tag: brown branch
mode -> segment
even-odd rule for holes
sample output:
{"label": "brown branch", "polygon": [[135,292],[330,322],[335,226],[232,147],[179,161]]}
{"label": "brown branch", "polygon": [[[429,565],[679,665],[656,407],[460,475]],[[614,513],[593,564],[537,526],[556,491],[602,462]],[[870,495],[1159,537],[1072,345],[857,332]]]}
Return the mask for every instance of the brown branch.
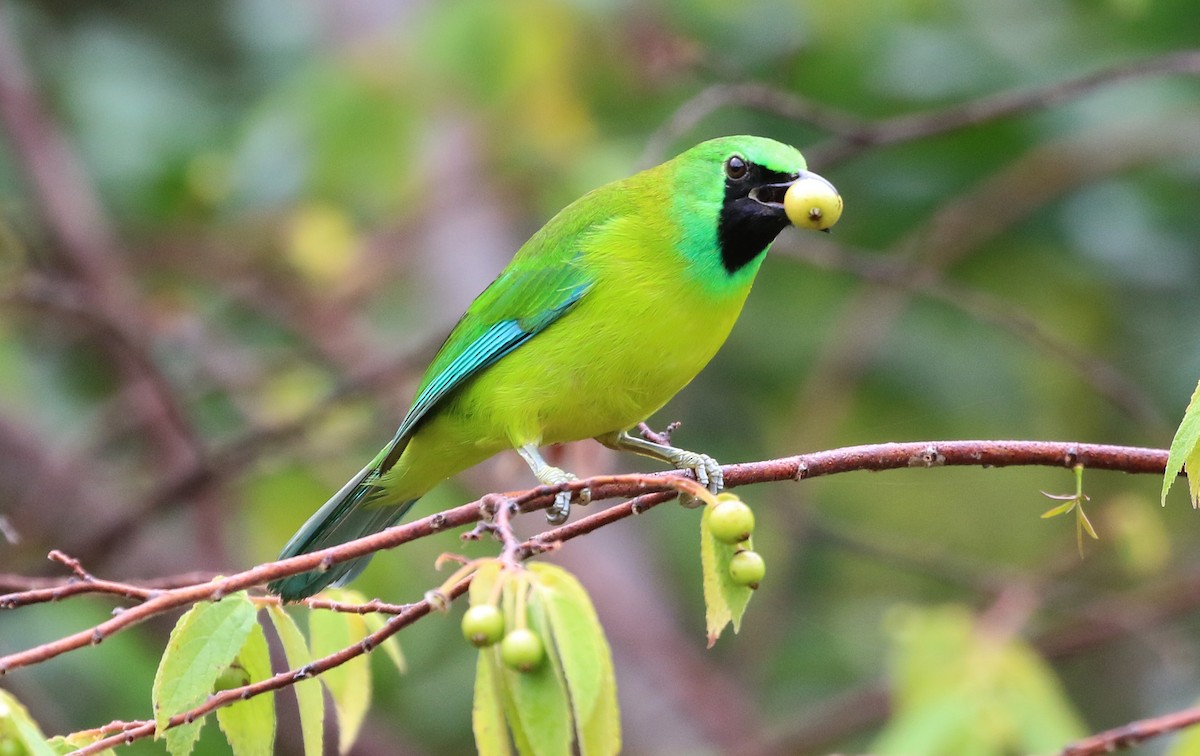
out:
{"label": "brown branch", "polygon": [[[23,59],[8,20],[8,9],[0,9],[0,122],[12,141],[14,159],[24,175],[66,273],[64,278],[78,295],[78,304],[90,313],[99,345],[104,348],[120,376],[124,395],[148,433],[147,453],[169,473],[193,465],[204,456],[203,446],[166,376],[157,368],[146,342],[147,318],[119,250],[119,244],[97,195],[66,134],[44,105]],[[222,548],[219,529],[211,526],[220,519],[200,517],[197,530],[209,553],[218,554]],[[196,499],[206,509],[216,509],[220,502],[211,495]]]}
{"label": "brown branch", "polygon": [[812,165],[825,167],[855,157],[871,148],[911,141],[1063,104],[1109,86],[1132,80],[1175,74],[1200,75],[1200,51],[1183,51],[1125,63],[1034,89],[1007,91],[939,109],[878,120],[873,122],[789,92],[758,83],[720,84],[706,88],[678,107],[672,115],[648,140],[641,161],[644,166],[660,162],[672,142],[689,132],[715,111],[728,107],[742,107],[813,125],[833,135],[826,141],[805,149],[805,154]]}
{"label": "brown branch", "polygon": [[1033,89],[1004,92],[936,110],[880,120],[864,128],[838,131],[828,140],[805,151],[813,165],[827,166],[852,158],[871,148],[911,141],[1063,104],[1109,86],[1132,80],[1176,74],[1200,75],[1200,50],[1189,50],[1119,64],[1074,78]]}
{"label": "brown branch", "polygon": [[[845,448],[752,463],[724,466],[726,487],[785,480],[796,480],[858,470],[885,470],[909,467],[974,466],[994,467],[1033,465],[1072,468],[1077,466],[1134,473],[1163,473],[1168,452],[1155,449],[1061,442],[997,441],[949,441],[881,444]],[[72,650],[100,643],[113,634],[159,614],[204,600],[218,600],[227,594],[301,572],[324,568],[452,528],[476,523],[482,516],[482,499],[340,545],[284,560],[266,563],[229,577],[164,592],[98,625],[52,642],[0,658],[0,673],[45,661]],[[664,474],[600,476],[553,486],[541,486],[511,497],[524,511],[545,508],[556,492],[591,489],[593,500],[635,496],[632,500],[546,532],[531,541],[531,547],[544,548],[557,541],[564,541],[670,500],[680,488],[695,484],[673,472]],[[13,597],[0,595],[0,606]]]}
{"label": "brown branch", "polygon": [[1060,752],[1060,756],[1098,756],[1122,749],[1133,747],[1147,740],[1177,731],[1200,723],[1200,707],[1193,707],[1169,714],[1137,721],[1090,736],[1067,746]]}
{"label": "brown branch", "polygon": [[[268,692],[284,688],[324,672],[372,650],[394,634],[432,611],[431,601],[423,600],[409,606],[402,612],[392,617],[378,630],[369,634],[359,642],[293,670],[284,671],[262,681],[216,693],[199,706],[189,711],[173,715],[167,724],[168,729],[192,722],[219,708]],[[72,753],[76,756],[100,753],[108,749],[154,735],[156,730],[155,721],[149,720],[138,723],[128,723],[130,727],[117,734],[95,742]],[[466,592],[470,582],[469,578],[458,583],[449,593],[449,598],[454,599]]]}

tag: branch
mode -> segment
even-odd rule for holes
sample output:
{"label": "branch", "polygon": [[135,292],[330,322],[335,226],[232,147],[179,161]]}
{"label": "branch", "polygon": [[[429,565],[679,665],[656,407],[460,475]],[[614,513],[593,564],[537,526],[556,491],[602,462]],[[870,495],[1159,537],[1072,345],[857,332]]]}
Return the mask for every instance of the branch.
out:
{"label": "branch", "polygon": [[1137,745],[1144,741],[1180,730],[1200,723],[1200,707],[1195,707],[1161,716],[1137,721],[1096,734],[1067,746],[1060,752],[1060,756],[1097,756]]}
{"label": "branch", "polygon": [[[756,483],[795,480],[858,470],[884,470],[913,467],[970,466],[997,467],[1031,465],[1071,468],[1075,466],[1138,473],[1163,473],[1168,452],[1155,449],[1061,442],[997,441],[950,441],[879,444],[844,448],[765,461],[724,466],[726,488]],[[275,579],[315,569],[327,569],[334,564],[388,549],[447,529],[477,523],[488,511],[479,500],[325,550],[260,565],[230,577],[166,591],[93,627],[58,640],[0,658],[0,673],[45,661],[72,650],[100,643],[111,635],[159,614],[201,601],[214,601],[233,592],[257,586]],[[550,486],[541,486],[510,497],[524,512],[547,507],[558,491],[577,491],[588,487],[595,501],[617,497],[637,497],[629,501],[546,532],[531,540],[534,545],[565,541],[670,500],[689,480],[676,473],[602,476]],[[23,600],[19,593],[0,597],[0,607]]]}
{"label": "branch", "polygon": [[[284,671],[262,681],[222,691],[211,696],[201,705],[187,712],[176,714],[169,719],[166,729],[190,723],[219,708],[268,692],[284,688],[338,666],[377,647],[386,639],[432,611],[433,604],[427,598],[410,606],[402,612],[392,617],[378,630],[369,634],[359,642],[316,660],[298,669]],[[74,752],[73,756],[101,753],[105,750],[154,735],[157,727],[152,719],[128,724],[122,732],[95,742]],[[454,599],[466,592],[470,582],[469,578],[460,582],[449,592],[448,597]]]}
{"label": "branch", "polygon": [[640,162],[645,166],[660,162],[671,143],[693,129],[713,112],[728,107],[742,107],[813,125],[833,135],[825,141],[806,149],[805,153],[810,163],[824,167],[850,159],[872,148],[925,138],[959,129],[1063,104],[1109,86],[1133,80],[1175,74],[1200,75],[1200,51],[1184,51],[1120,64],[1074,78],[1032,89],[1001,92],[964,103],[918,113],[871,121],[761,83],[720,84],[706,88],[679,106],[669,119],[649,138]]}
{"label": "branch", "polygon": [[850,159],[873,147],[884,146],[933,136],[947,132],[1041,109],[1046,109],[1068,102],[1109,86],[1132,80],[1175,74],[1200,75],[1200,51],[1193,50],[1172,53],[1117,65],[1034,89],[1003,92],[964,103],[930,111],[880,120],[862,129],[844,131],[805,152],[814,164],[826,166]]}

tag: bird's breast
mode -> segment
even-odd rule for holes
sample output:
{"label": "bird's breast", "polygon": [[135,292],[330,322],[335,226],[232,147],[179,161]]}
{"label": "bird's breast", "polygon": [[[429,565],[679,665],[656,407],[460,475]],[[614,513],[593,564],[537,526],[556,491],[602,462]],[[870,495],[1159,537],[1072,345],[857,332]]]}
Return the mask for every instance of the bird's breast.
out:
{"label": "bird's breast", "polygon": [[742,308],[750,285],[716,296],[688,278],[685,272],[665,266],[633,264],[598,269],[594,286],[573,310],[478,377],[456,404],[476,420],[487,418],[489,429],[479,440],[485,443],[558,443],[589,438],[630,427],[654,413],[696,376],[722,346]]}

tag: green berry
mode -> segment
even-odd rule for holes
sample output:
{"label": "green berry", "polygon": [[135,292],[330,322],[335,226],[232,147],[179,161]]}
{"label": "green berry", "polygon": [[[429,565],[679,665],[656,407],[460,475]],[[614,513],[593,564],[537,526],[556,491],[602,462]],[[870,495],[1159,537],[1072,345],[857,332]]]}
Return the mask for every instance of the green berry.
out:
{"label": "green berry", "polygon": [[214,684],[213,692],[218,692],[241,687],[250,683],[250,678],[248,673],[240,664],[234,663],[221,672]]}
{"label": "green berry", "polygon": [[749,550],[743,550],[734,554],[730,561],[729,570],[730,577],[735,583],[755,589],[765,576],[766,569],[764,560],[759,553]]}
{"label": "green berry", "polygon": [[518,628],[506,634],[501,642],[500,649],[501,658],[505,665],[520,672],[531,672],[541,664],[545,654],[544,646],[539,636],[528,628]]}
{"label": "green berry", "polygon": [[473,645],[477,647],[486,647],[499,642],[504,635],[504,616],[498,607],[492,604],[483,604],[469,608],[463,617],[461,626],[464,637]]}
{"label": "green berry", "polygon": [[751,536],[754,526],[754,516],[751,508],[739,499],[731,497],[718,501],[709,514],[708,523],[709,530],[716,539],[726,544],[735,544],[746,540]]}

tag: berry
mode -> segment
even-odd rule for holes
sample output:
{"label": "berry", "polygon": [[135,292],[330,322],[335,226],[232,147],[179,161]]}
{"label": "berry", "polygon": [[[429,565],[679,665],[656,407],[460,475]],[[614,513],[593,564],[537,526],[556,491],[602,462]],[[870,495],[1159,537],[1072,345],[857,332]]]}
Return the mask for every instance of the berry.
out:
{"label": "berry", "polygon": [[536,669],[541,663],[545,655],[545,650],[541,639],[537,634],[526,628],[518,628],[505,635],[500,645],[500,652],[501,658],[505,665],[512,669],[522,672],[530,672]]}
{"label": "berry", "polygon": [[750,537],[754,527],[754,516],[749,506],[737,498],[727,498],[718,502],[709,514],[708,525],[711,534],[719,541],[729,544],[734,544],[744,541]]}
{"label": "berry", "polygon": [[787,190],[784,197],[784,206],[786,214],[791,223],[798,227],[816,230],[827,230],[835,224],[842,214],[843,202],[841,197],[830,183],[821,177],[810,173],[795,181]]}
{"label": "berry", "polygon": [[469,608],[463,617],[461,626],[464,637],[473,645],[477,647],[489,646],[499,642],[504,635],[504,620],[503,615],[499,608],[492,604],[483,604]]}
{"label": "berry", "polygon": [[736,552],[730,561],[729,570],[730,577],[735,583],[755,589],[765,576],[766,569],[764,560],[760,554],[749,549]]}

